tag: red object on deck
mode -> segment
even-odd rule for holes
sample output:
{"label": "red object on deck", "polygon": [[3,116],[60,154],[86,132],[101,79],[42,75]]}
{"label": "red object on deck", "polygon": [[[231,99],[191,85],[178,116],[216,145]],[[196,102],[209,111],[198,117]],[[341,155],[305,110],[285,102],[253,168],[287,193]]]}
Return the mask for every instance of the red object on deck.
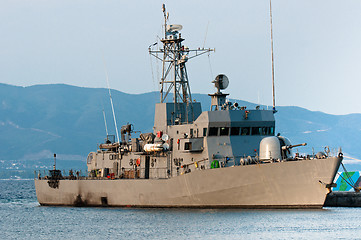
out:
{"label": "red object on deck", "polygon": [[163,134],[162,131],[158,131],[157,134],[157,138],[161,138]]}

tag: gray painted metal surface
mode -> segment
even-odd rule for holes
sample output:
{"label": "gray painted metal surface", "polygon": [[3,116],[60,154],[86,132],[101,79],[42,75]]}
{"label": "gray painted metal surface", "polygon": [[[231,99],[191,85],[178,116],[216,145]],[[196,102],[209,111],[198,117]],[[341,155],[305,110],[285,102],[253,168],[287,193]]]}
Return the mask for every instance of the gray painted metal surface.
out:
{"label": "gray painted metal surface", "polygon": [[[288,139],[275,135],[275,110],[249,109],[230,102],[226,99],[227,95],[221,92],[229,83],[219,86],[220,79],[226,79],[225,75],[218,76],[214,82],[218,85],[217,92],[211,95],[211,111],[201,112],[201,104],[192,100],[185,63],[191,58],[213,50],[209,49],[190,50],[183,45],[184,40],[178,31],[181,28],[167,28],[167,17],[163,29],[171,29],[165,33],[165,38],[160,40],[163,45],[161,49],[149,49],[150,54],[163,61],[163,72],[161,80],[161,102],[155,105],[154,133],[144,133],[134,138],[131,123],[121,127],[121,142],[113,142],[108,135],[106,142],[99,145],[97,151],[91,152],[87,157],[88,178],[64,178],[59,171],[53,170],[48,177],[35,179],[36,190],[39,203],[43,205],[125,206],[146,207],[242,207],[250,208],[267,207],[287,208],[292,207],[322,207],[326,196],[343,156],[332,156],[328,153],[321,154],[319,159],[316,155],[302,156],[292,156],[292,146]],[[261,159],[259,155],[261,140],[272,137],[262,149],[268,149]],[[174,102],[165,102],[172,92]],[[164,54],[162,59],[157,54]]]}
{"label": "gray painted metal surface", "polygon": [[226,207],[239,208],[321,208],[324,202],[328,191],[323,183],[332,182],[341,160],[336,157],[332,158],[285,162],[211,169],[204,171],[200,170],[168,179],[147,180],[143,179],[127,180],[123,179],[115,180],[60,180],[59,188],[53,189],[48,186],[47,180],[35,180],[37,195],[40,205],[69,205],[92,206],[110,206],[155,207],[203,207],[222,208]]}

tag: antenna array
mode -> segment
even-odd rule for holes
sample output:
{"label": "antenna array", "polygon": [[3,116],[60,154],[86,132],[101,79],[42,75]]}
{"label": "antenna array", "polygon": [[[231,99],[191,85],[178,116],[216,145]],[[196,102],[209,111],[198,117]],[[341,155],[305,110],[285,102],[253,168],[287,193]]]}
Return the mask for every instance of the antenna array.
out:
{"label": "antenna array", "polygon": [[[163,46],[159,49],[152,49],[158,44],[152,44],[149,48],[149,53],[162,62],[162,75],[160,81],[161,88],[160,89],[160,102],[162,103],[167,102],[167,98],[173,93],[173,100],[175,108],[174,113],[174,117],[176,118],[180,117],[181,111],[178,111],[176,106],[181,103],[185,103],[188,109],[187,110],[193,111],[191,94],[186,67],[186,62],[195,57],[215,50],[213,49],[208,49],[200,48],[196,50],[191,50],[182,44],[184,40],[181,36],[180,30],[182,30],[182,25],[168,24],[169,15],[166,11],[165,6],[163,3],[164,27],[164,37],[160,40]],[[194,119],[188,120],[186,121],[191,123]]]}

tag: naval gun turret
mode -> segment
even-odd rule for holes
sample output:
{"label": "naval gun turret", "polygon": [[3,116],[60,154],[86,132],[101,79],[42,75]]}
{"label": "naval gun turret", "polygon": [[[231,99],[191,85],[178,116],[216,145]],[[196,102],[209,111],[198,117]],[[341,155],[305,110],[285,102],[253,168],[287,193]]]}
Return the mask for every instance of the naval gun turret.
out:
{"label": "naval gun turret", "polygon": [[269,136],[271,137],[266,137],[261,140],[260,144],[259,157],[260,161],[279,161],[293,159],[292,148],[302,146],[306,146],[307,144],[308,143],[304,143],[293,145],[292,145],[289,139],[285,137],[281,136]]}

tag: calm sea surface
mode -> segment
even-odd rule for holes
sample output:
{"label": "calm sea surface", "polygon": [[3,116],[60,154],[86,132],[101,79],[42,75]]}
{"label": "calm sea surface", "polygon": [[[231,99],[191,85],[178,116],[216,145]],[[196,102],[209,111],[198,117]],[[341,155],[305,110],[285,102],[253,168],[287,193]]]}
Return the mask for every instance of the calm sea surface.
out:
{"label": "calm sea surface", "polygon": [[139,209],[117,208],[85,208],[63,207],[42,207],[37,203],[33,180],[0,180],[0,239],[332,239],[336,238],[347,239],[361,239],[361,208],[329,208],[321,210],[205,210],[183,209]]}

